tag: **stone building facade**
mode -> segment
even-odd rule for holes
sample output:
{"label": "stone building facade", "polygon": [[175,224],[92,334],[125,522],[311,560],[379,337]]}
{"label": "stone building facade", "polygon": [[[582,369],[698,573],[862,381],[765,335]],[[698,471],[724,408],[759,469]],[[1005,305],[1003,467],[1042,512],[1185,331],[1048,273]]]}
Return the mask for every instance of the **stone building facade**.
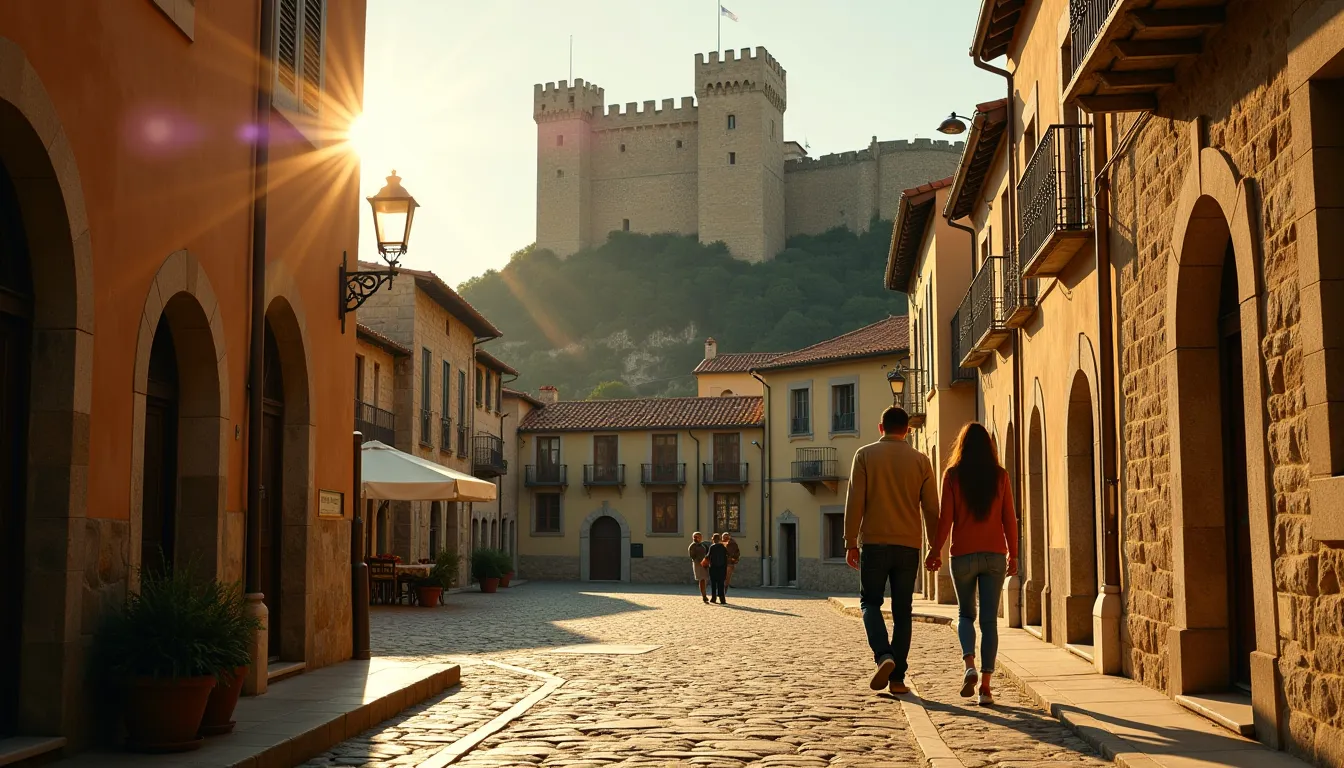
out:
{"label": "stone building facade", "polygon": [[517,422],[516,403],[513,408],[505,404],[505,376],[510,381],[517,378],[518,372],[486,350],[478,348],[476,354],[477,397],[472,432],[471,458],[473,474],[492,481],[498,486],[496,501],[471,504],[472,546],[499,549],[513,556],[516,549],[516,498],[512,505],[506,497],[505,488],[517,486],[510,474],[518,472],[517,461],[509,462],[511,452],[507,446],[510,435],[516,436]]}
{"label": "stone building facade", "polygon": [[785,237],[823,232],[839,225],[865,232],[873,217],[891,218],[901,190],[948,175],[956,165],[960,146],[943,140],[876,141],[866,149],[809,159],[801,146],[784,140],[784,114],[788,103],[786,70],[763,48],[696,54],[693,97],[604,106],[605,90],[581,79],[534,85],[533,107],[537,130],[537,247],[565,256],[605,241],[609,231],[697,234],[702,242],[724,241],[736,257],[754,262],[772,258],[784,247]]}

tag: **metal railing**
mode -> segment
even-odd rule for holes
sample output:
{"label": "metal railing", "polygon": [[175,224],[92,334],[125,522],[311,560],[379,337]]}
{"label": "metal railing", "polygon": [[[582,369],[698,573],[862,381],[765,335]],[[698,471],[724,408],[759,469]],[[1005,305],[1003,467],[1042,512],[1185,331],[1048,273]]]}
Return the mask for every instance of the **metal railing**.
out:
{"label": "metal railing", "polygon": [[1002,329],[1006,318],[1002,287],[1007,259],[1001,256],[991,256],[985,260],[972,281],[969,293],[971,300],[971,333],[972,345],[979,346],[991,331]]}
{"label": "metal railing", "polygon": [[911,370],[906,372],[905,388],[903,393],[901,406],[911,418],[926,416],[927,400],[929,390],[928,377],[925,371],[919,370]]}
{"label": "metal railing", "polygon": [[791,417],[790,422],[790,434],[794,435],[803,434],[807,434],[811,432],[810,421],[810,417]]}
{"label": "metal railing", "polygon": [[527,487],[549,486],[567,486],[567,464],[553,464],[551,465],[526,465],[524,483]]}
{"label": "metal railing", "polygon": [[702,468],[702,484],[707,485],[746,485],[748,481],[749,465],[745,463],[703,463]]}
{"label": "metal railing", "polygon": [[1091,125],[1055,125],[1047,129],[1026,168],[1017,189],[1020,230],[1018,256],[1029,264],[1034,259],[1053,233],[1063,231],[1086,231],[1092,228],[1090,208],[1090,161],[1088,148]]}
{"label": "metal railing", "polygon": [[1120,0],[1069,0],[1071,68],[1066,81],[1070,80],[1080,70],[1092,51],[1095,43],[1111,11]]}
{"label": "metal railing", "polygon": [[832,414],[831,432],[850,432],[856,430],[856,414],[852,412],[846,413],[836,413]]}
{"label": "metal railing", "polygon": [[477,435],[472,440],[473,474],[484,477],[492,477],[506,474],[508,464],[504,457],[504,444],[501,437],[493,435]]}
{"label": "metal railing", "polygon": [[459,424],[458,431],[457,456],[463,458],[468,455],[469,427],[465,424]]}
{"label": "metal railing", "polygon": [[641,464],[641,484],[646,485],[684,485],[686,481],[685,475],[686,463],[672,463],[668,464]]}
{"label": "metal railing", "polygon": [[809,482],[839,479],[836,449],[831,447],[799,448],[796,452],[796,460],[791,463],[791,480],[795,482]]}
{"label": "metal railing", "polygon": [[419,441],[422,446],[433,447],[431,428],[432,422],[432,412],[423,408],[420,412],[420,420]]}
{"label": "metal railing", "polygon": [[1002,288],[1003,294],[1003,315],[1005,319],[1012,317],[1019,309],[1035,307],[1037,298],[1037,279],[1031,278],[1021,281],[1021,265],[1018,258],[1018,254],[1013,254],[1005,258]]}
{"label": "metal railing", "polygon": [[372,404],[355,400],[355,429],[361,432],[367,440],[377,440],[391,446],[395,444],[395,413],[379,408]]}
{"label": "metal railing", "polygon": [[950,325],[950,351],[952,378],[953,383],[965,381],[974,381],[976,377],[976,369],[962,367],[961,362],[965,357],[969,347],[969,323],[962,323],[963,312],[969,317],[969,295],[963,301],[960,309],[953,315]]}
{"label": "metal railing", "polygon": [[449,453],[452,449],[452,419],[448,417],[441,417],[440,422],[440,449]]}
{"label": "metal railing", "polygon": [[585,486],[625,486],[625,464],[585,464],[583,482]]}

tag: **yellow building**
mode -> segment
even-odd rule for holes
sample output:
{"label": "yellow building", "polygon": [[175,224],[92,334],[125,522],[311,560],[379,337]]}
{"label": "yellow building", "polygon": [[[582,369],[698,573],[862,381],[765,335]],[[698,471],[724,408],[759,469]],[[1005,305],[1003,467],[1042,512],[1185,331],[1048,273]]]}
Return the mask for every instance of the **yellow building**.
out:
{"label": "yellow building", "polygon": [[763,398],[747,396],[581,401],[559,401],[555,388],[542,387],[539,407],[522,417],[518,430],[519,461],[524,463],[519,501],[519,576],[531,579],[692,583],[687,549],[693,532],[731,531],[741,547],[741,561],[732,583],[743,587],[761,584],[762,483],[757,451],[763,440]]}
{"label": "yellow building", "polygon": [[761,379],[765,389],[768,478],[768,523],[766,581],[770,584],[812,590],[852,593],[858,590],[858,575],[844,563],[843,516],[848,476],[856,448],[877,440],[881,412],[894,401],[887,373],[906,364],[908,343],[907,317],[898,315],[797,351],[777,356],[753,370]]}
{"label": "yellow building", "polygon": [[518,376],[517,371],[488,352],[478,348],[476,352],[476,397],[471,450],[472,473],[478,477],[495,481],[498,495],[496,501],[471,504],[471,539],[474,547],[489,547],[514,553],[516,506],[507,505],[503,489],[512,484],[508,474],[517,471],[516,461],[510,466],[506,450],[506,428],[512,413],[505,407],[504,376],[510,376],[510,381]]}
{"label": "yellow building", "polygon": [[761,396],[764,392],[760,382],[750,374],[756,366],[763,365],[781,353],[742,353],[718,355],[716,339],[710,338],[705,341],[705,357],[693,372],[697,382],[697,393],[698,397],[741,396]]}

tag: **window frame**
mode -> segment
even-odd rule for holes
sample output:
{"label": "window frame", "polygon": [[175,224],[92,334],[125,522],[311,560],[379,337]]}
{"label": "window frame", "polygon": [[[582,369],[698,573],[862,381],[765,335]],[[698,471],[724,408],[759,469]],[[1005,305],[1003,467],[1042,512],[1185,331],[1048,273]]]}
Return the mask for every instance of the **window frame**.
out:
{"label": "window frame", "polygon": [[[649,498],[646,525],[646,535],[650,537],[683,537],[683,493],[679,490],[659,490],[648,493]],[[671,497],[674,507],[674,524],[671,530],[659,530],[657,526],[657,513],[660,497]]]}
{"label": "window frame", "polygon": [[[820,508],[820,559],[827,563],[845,563],[846,551],[844,537],[844,505],[825,505]],[[839,533],[838,554],[834,554],[836,542],[833,540],[832,519],[839,519]]]}
{"label": "window frame", "polygon": [[728,165],[732,166],[736,166],[736,152],[731,150],[728,154]]}
{"label": "window frame", "polygon": [[[272,104],[284,111],[306,118],[321,118],[323,114],[323,97],[325,93],[329,10],[327,0],[280,0],[275,6],[273,56],[276,63],[272,85]],[[307,35],[305,22],[309,6],[318,6],[320,15],[317,88],[316,108],[310,108],[305,105],[305,70],[304,51]],[[293,37],[294,61],[293,73],[294,87],[290,88],[282,82],[280,62],[282,35],[281,15],[287,2],[292,1],[296,15],[295,33]]]}
{"label": "window frame", "polygon": [[[828,382],[830,393],[830,411],[829,434],[833,436],[838,435],[858,435],[862,427],[858,421],[859,405],[859,385],[857,376],[831,378]],[[837,429],[836,418],[840,413],[837,408],[837,391],[845,387],[851,388],[852,394],[852,407],[853,427],[846,429]]]}
{"label": "window frame", "polygon": [[736,117],[734,113],[727,114],[727,125],[726,130],[736,130]]}
{"label": "window frame", "polygon": [[[564,537],[564,494],[557,491],[537,491],[532,494],[531,527],[530,535],[542,537]],[[542,498],[554,500],[554,510],[546,509],[546,513],[554,512],[555,524],[554,528],[543,528],[539,525],[543,511]]]}
{"label": "window frame", "polygon": [[[792,383],[788,386],[788,394],[786,417],[788,421],[788,434],[790,438],[810,438],[814,433],[814,410],[812,400],[812,386],[811,381]],[[795,406],[799,392],[803,391],[807,407],[807,413],[805,417],[807,421],[804,431],[795,430]]]}
{"label": "window frame", "polygon": [[[724,492],[715,492],[711,500],[711,520],[714,527],[713,533],[728,532],[734,534],[739,534],[743,533],[742,524],[742,493],[738,491],[726,491]],[[728,497],[736,497],[736,528],[719,528],[719,499]]]}

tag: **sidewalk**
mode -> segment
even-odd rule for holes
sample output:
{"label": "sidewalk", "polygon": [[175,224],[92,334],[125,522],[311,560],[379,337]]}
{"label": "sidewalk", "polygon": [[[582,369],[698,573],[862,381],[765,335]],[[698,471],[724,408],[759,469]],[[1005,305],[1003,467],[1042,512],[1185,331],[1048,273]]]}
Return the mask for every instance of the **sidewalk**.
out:
{"label": "sidewalk", "polygon": [[[1270,750],[1196,714],[1156,690],[1124,677],[1099,675],[1089,663],[1069,651],[1044,642],[1022,630],[1000,626],[999,671],[1017,683],[1033,701],[1063,722],[1104,756],[1127,768],[1200,768],[1204,766],[1233,766],[1237,768],[1309,768],[1308,764],[1282,752]],[[956,607],[916,599],[914,607],[916,621],[950,624],[956,619]],[[828,599],[836,609],[850,616],[861,616],[858,597],[832,597]],[[884,605],[884,615],[891,615]]]}

